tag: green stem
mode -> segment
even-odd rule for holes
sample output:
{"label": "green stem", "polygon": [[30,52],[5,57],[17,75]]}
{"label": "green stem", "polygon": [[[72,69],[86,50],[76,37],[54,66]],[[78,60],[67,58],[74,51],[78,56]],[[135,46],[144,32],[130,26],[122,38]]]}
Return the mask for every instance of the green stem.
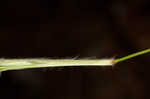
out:
{"label": "green stem", "polygon": [[120,62],[125,61],[127,60],[135,57],[141,55],[148,53],[150,53],[150,48],[136,53],[134,53],[130,55],[117,59],[114,60],[115,64]]}
{"label": "green stem", "polygon": [[86,60],[82,59],[84,60],[80,59],[76,60],[72,59],[0,59],[0,72],[10,70],[18,70],[22,69],[37,68],[52,67],[60,67],[75,66],[112,66],[113,64],[113,59],[100,59],[102,60],[96,59],[92,60],[84,59]]}
{"label": "green stem", "polygon": [[23,69],[36,68],[53,67],[57,67],[74,66],[113,66],[113,65],[123,61],[125,61],[134,57],[148,53],[150,53],[150,49],[145,49],[147,50],[142,51],[126,56],[122,58],[117,59],[113,60],[115,59],[104,59],[98,60],[100,59],[90,60],[84,60],[80,59],[76,60],[72,59],[0,59],[0,72],[10,70],[18,70]]}

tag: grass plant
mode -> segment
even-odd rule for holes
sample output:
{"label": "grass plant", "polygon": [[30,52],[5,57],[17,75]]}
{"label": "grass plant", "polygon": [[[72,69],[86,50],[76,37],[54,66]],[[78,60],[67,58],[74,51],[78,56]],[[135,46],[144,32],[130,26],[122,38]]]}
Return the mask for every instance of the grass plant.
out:
{"label": "grass plant", "polygon": [[25,69],[36,68],[53,67],[59,67],[76,66],[114,66],[114,65],[127,60],[135,57],[141,55],[148,53],[150,53],[150,49],[148,49],[135,53],[132,54],[121,58],[115,59],[43,59],[45,58],[41,59],[0,59],[0,72],[6,71],[9,70],[18,70]]}

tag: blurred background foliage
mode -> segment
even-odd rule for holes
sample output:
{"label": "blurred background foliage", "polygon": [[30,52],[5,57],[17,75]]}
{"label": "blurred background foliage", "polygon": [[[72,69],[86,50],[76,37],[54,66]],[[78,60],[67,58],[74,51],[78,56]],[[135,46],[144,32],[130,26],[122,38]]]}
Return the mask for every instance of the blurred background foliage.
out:
{"label": "blurred background foliage", "polygon": [[[72,0],[0,0],[0,58],[41,58],[39,57],[51,58],[109,58],[114,56],[119,57],[127,55],[150,47],[150,7],[150,0]],[[2,76],[0,79],[0,98],[3,99],[72,99],[146,99],[150,98],[149,92],[150,90],[150,80],[149,76],[150,64],[149,60],[150,56],[149,54],[147,54],[119,64],[114,68],[105,68],[103,67],[99,68],[95,67],[83,68],[79,67],[77,68],[72,67],[70,68],[60,68],[52,69],[48,68],[42,69],[35,69],[3,72]]]}

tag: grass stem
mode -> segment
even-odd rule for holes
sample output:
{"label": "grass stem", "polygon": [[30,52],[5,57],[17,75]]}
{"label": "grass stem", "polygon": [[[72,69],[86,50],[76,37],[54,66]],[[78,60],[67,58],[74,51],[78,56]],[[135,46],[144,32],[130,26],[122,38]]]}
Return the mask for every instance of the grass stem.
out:
{"label": "grass stem", "polygon": [[118,62],[122,62],[135,57],[141,55],[148,53],[150,53],[150,48],[139,52],[134,53],[130,55],[117,59],[114,60],[115,64],[120,63]]}

